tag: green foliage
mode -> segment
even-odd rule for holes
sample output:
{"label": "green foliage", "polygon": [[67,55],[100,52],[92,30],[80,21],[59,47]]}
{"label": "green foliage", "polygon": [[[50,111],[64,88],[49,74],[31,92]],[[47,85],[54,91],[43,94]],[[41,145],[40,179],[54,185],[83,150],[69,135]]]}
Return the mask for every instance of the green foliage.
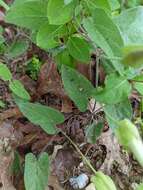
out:
{"label": "green foliage", "polygon": [[37,80],[38,79],[38,75],[40,71],[40,69],[43,63],[35,56],[33,56],[33,58],[27,63],[26,68],[26,72],[33,80]]}
{"label": "green foliage", "polygon": [[89,63],[90,59],[90,49],[89,45],[84,39],[79,36],[71,36],[68,41],[67,43],[67,47],[69,52],[73,58],[77,59],[77,60],[82,62],[85,63]]}
{"label": "green foliage", "polygon": [[56,125],[61,123],[64,122],[64,116],[58,111],[52,108],[42,105],[38,103],[30,103],[19,98],[15,97],[15,100],[20,110],[26,118],[30,120],[33,124],[38,125],[46,132],[49,134],[54,134],[56,133],[56,129],[55,127]]}
{"label": "green foliage", "polygon": [[138,7],[133,8],[122,12],[120,15],[115,18],[115,22],[119,28],[123,39],[124,39],[124,44],[126,45],[130,45],[137,44],[135,45],[142,44],[143,44],[143,21],[142,17],[143,13],[143,8],[142,6],[138,6]]}
{"label": "green foliage", "polygon": [[0,102],[0,108],[5,108],[5,104],[1,99]]}
{"label": "green foliage", "polygon": [[92,85],[86,78],[75,70],[69,67],[63,65],[62,68],[62,78],[65,90],[69,96],[75,103],[80,110],[81,111],[83,112],[86,111],[88,103],[88,101],[91,96],[91,91],[93,90],[93,86]]}
{"label": "green foliage", "polygon": [[0,45],[3,44],[3,43],[5,40],[2,34],[3,33],[3,29],[4,28],[0,27]]}
{"label": "green foliage", "polygon": [[77,0],[73,0],[69,3],[64,3],[64,0],[49,0],[48,5],[47,16],[48,14],[49,23],[53,25],[62,25],[70,21],[72,18],[74,14],[75,7],[77,3]]}
{"label": "green foliage", "polygon": [[95,144],[97,139],[101,134],[104,127],[104,124],[102,123],[101,122],[96,124],[94,121],[91,125],[86,126],[86,128],[85,132],[88,143]]}
{"label": "green foliage", "polygon": [[25,53],[28,48],[28,42],[24,40],[19,40],[17,41],[11,44],[13,45],[9,46],[9,47],[6,53],[7,53],[7,57],[11,59],[14,58],[15,58]]}
{"label": "green foliage", "polygon": [[14,80],[10,82],[9,87],[14,94],[21,98],[26,100],[30,100],[30,95],[29,94],[25,89],[22,83],[18,80]]}
{"label": "green foliage", "polygon": [[93,93],[93,97],[98,101],[102,103],[109,104],[116,104],[123,101],[124,100],[130,95],[131,91],[131,86],[130,84],[125,77],[119,76],[116,74],[111,74],[107,76],[105,82],[105,88],[102,89],[100,88],[96,90],[96,88]]}
{"label": "green foliage", "polygon": [[23,27],[25,27],[29,29],[34,30],[38,29],[42,24],[48,20],[47,15],[47,0],[42,1],[40,0],[35,0],[30,1],[21,1],[23,2],[13,4],[9,11],[7,12],[6,19],[7,22],[10,23]]}
{"label": "green foliage", "polygon": [[0,78],[5,81],[10,81],[12,79],[12,75],[10,71],[6,65],[2,63],[0,63]]}
{"label": "green foliage", "polygon": [[50,164],[49,157],[47,153],[43,153],[39,156],[38,160],[32,153],[30,153],[26,155],[25,162],[25,169],[24,178],[25,186],[26,190],[45,190],[46,187],[48,183],[49,168]]}
{"label": "green foliage", "polygon": [[[93,17],[83,19],[83,25],[89,36],[92,41],[99,47],[103,50],[108,57],[121,57],[122,53],[121,48],[123,48],[123,41],[119,31],[117,27],[112,20],[104,10],[100,8],[96,8],[93,13],[92,16]],[[118,62],[114,60],[113,63],[114,66],[117,71],[121,74],[123,71],[122,65],[118,63]]]}
{"label": "green foliage", "polygon": [[105,190],[117,190],[115,185],[111,178],[103,173],[101,172],[96,172],[96,175],[94,176],[92,176],[91,181],[95,185],[96,189],[97,190],[102,190],[100,189]]}
{"label": "green foliage", "polygon": [[143,183],[142,183],[138,186],[137,190],[143,190]]}
{"label": "green foliage", "polygon": [[136,126],[129,120],[128,119],[124,119],[124,120],[119,121],[117,126],[118,126],[115,131],[115,133],[120,143],[121,144],[128,150],[129,150],[133,153],[135,157],[143,168],[143,153],[142,151],[143,147],[143,143],[138,130]]}
{"label": "green foliage", "polygon": [[57,25],[50,25],[47,23],[43,25],[42,25],[38,32],[37,37],[37,45],[42,48],[46,50],[48,50],[56,47],[63,43],[61,43],[59,38],[66,34],[67,32],[67,28],[63,25],[55,26]]}
{"label": "green foliage", "polygon": [[129,119],[131,120],[133,115],[132,110],[132,108],[129,100],[127,99],[125,100],[124,101],[117,104],[111,105],[106,105],[104,108],[104,110],[106,117],[107,120],[111,129],[114,131],[117,127],[117,122],[124,119],[125,118]]}
{"label": "green foliage", "polygon": [[[125,125],[126,129],[123,127],[120,128],[123,136],[135,139],[130,145],[126,144],[134,154],[138,161],[142,164],[142,159],[143,155],[139,155],[142,145],[140,138],[134,130],[130,130],[130,123],[128,119],[132,119],[133,115],[129,98],[133,89],[136,89],[143,96],[142,83],[138,80],[142,79],[140,74],[143,67],[143,22],[142,24],[143,6],[134,7],[140,3],[134,0],[128,2],[127,7],[133,7],[133,8],[122,11],[125,7],[120,7],[118,0],[89,0],[85,1],[73,0],[26,0],[22,1],[16,0],[7,12],[6,21],[12,24],[26,28],[30,30],[34,37],[32,38],[33,42],[41,48],[52,54],[56,62],[61,73],[64,88],[67,94],[79,109],[81,111],[86,112],[90,97],[94,99],[102,104],[109,126],[115,131],[121,125]],[[17,97],[14,99],[24,116],[36,125],[40,126],[43,130],[49,134],[54,134],[56,131],[56,125],[65,121],[62,114],[56,110],[37,103],[29,103],[30,97],[27,92],[19,81],[12,80],[12,76],[6,65],[0,63],[0,77],[5,81],[9,81],[9,87]],[[47,182],[47,176],[39,168],[40,161],[31,154],[26,157],[25,178],[26,190],[44,190]],[[85,64],[89,63],[94,52],[96,52],[96,58],[100,60],[99,62],[105,69],[106,78],[104,86],[93,87],[89,80],[75,69],[78,62]],[[92,181],[95,185],[96,189],[116,189],[111,179],[102,173],[97,172],[97,175],[92,178]],[[101,132],[102,126],[97,127],[93,124],[87,128],[87,140],[92,143],[95,143],[96,139]],[[33,79],[35,79],[40,68],[39,60],[33,60],[27,65],[28,71]],[[26,50],[26,45],[22,43],[10,51],[11,57],[17,57]],[[0,32],[0,43],[3,44],[4,40]],[[125,135],[130,131],[132,135]],[[123,144],[120,139],[120,135],[118,134],[119,141]],[[98,63],[96,67],[98,74]],[[29,175],[33,177],[31,181]],[[102,51],[97,50],[100,48]]]}

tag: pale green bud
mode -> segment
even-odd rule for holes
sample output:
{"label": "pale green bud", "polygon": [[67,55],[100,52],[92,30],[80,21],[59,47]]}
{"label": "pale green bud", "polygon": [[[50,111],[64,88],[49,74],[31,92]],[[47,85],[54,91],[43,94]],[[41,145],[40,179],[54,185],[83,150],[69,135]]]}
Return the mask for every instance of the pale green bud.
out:
{"label": "pale green bud", "polygon": [[140,135],[137,128],[130,120],[126,119],[125,119],[121,121],[120,121],[118,125],[119,125],[116,130],[115,133],[118,138],[119,141],[121,145],[123,145],[126,149],[131,151],[134,155],[135,157],[141,165],[142,167],[143,165],[143,143],[141,139]]}
{"label": "pale green bud", "polygon": [[110,177],[101,172],[97,172],[96,175],[91,177],[91,181],[95,186],[96,190],[116,190],[116,187],[114,183]]}

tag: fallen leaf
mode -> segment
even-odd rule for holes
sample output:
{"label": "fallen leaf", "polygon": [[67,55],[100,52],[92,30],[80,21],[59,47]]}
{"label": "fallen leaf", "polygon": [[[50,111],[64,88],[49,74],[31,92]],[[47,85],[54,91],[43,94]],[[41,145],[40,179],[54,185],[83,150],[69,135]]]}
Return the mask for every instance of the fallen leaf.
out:
{"label": "fallen leaf", "polygon": [[43,64],[45,65],[42,65],[38,79],[38,83],[37,92],[39,95],[40,96],[44,95],[45,94],[50,93],[56,95],[56,96],[61,98],[62,97],[66,97],[65,93],[63,89],[60,76],[57,71],[56,65],[51,61],[48,61],[50,62]]}

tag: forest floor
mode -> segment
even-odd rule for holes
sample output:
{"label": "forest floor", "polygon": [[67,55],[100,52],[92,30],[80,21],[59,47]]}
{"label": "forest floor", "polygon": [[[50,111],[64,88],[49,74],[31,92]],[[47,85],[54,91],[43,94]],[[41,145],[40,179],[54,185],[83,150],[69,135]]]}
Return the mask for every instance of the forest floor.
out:
{"label": "forest floor", "polygon": [[[97,121],[104,118],[102,110],[96,105],[93,113],[90,107],[88,111],[84,113],[80,112],[69,99],[66,99],[59,74],[56,67],[48,54],[35,46],[34,44],[30,43],[28,50],[22,55],[16,58],[9,59],[6,55],[0,54],[0,62],[6,63],[12,72],[14,78],[20,80],[31,95],[33,102],[39,102],[45,105],[55,108],[64,113],[65,117],[65,122],[57,127],[62,129],[72,140],[79,148],[82,153],[90,160],[95,169],[103,171],[112,177],[120,190],[134,190],[137,184],[143,181],[143,170],[134,159],[132,155],[123,150],[118,143],[105,121],[103,131],[100,137],[97,139],[96,144],[92,144],[88,143],[85,133],[87,125],[91,124],[93,120]],[[73,189],[69,182],[72,176],[78,176],[83,173],[84,173],[88,176],[92,175],[91,171],[85,166],[79,154],[70,143],[67,138],[60,133],[56,135],[49,135],[44,132],[38,127],[34,125],[24,118],[14,103],[10,92],[7,86],[7,84],[0,80],[0,99],[5,102],[5,107],[0,109],[0,151],[2,151],[2,146],[4,146],[1,142],[5,142],[6,146],[11,148],[12,153],[15,153],[17,159],[15,162],[19,160],[21,168],[19,169],[15,168],[15,172],[11,174],[8,169],[13,158],[13,154],[4,155],[0,153],[0,170],[1,180],[11,180],[17,190],[24,190],[23,173],[23,169],[25,154],[31,152],[37,155],[44,151],[48,152],[52,159],[51,168],[51,173],[49,179],[49,190],[69,190]],[[5,32],[5,37],[7,38],[7,42],[9,43],[20,38],[26,38],[25,33],[14,27],[6,24],[2,21],[3,12],[0,10],[0,22]],[[36,81],[31,77],[31,73],[27,72],[26,67],[27,62],[36,56],[42,63]],[[137,114],[138,106],[136,97],[132,99],[133,103],[134,114]],[[89,190],[86,186],[85,189]]]}

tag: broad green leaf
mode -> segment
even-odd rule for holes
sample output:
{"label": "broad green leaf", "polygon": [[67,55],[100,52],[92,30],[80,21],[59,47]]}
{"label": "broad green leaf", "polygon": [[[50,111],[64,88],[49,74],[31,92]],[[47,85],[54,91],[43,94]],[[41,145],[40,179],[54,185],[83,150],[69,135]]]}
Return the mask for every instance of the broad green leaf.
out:
{"label": "broad green leaf", "polygon": [[[139,82],[143,82],[143,74],[141,74],[143,73],[139,74],[133,78],[133,80]],[[142,71],[142,70],[141,69],[141,71]]]}
{"label": "broad green leaf", "polygon": [[110,57],[120,57],[122,54],[121,49],[123,46],[123,41],[120,35],[120,33],[117,27],[113,22],[112,20],[104,10],[99,8],[96,8],[92,17],[93,18],[87,18],[83,20],[83,25],[92,41],[98,46],[102,48],[106,54]]}
{"label": "broad green leaf", "polygon": [[[117,27],[112,20],[104,10],[99,8],[96,8],[92,16],[92,18],[87,18],[83,19],[83,25],[88,34],[88,35],[93,42],[103,50],[108,57],[121,57],[122,53],[123,41],[121,37],[120,33]],[[123,66],[116,61],[112,61],[116,70],[120,72],[121,74],[123,71]]]}
{"label": "broad green leaf", "polygon": [[49,161],[49,157],[47,153],[42,153],[38,159],[31,153],[30,153],[26,155],[25,162],[24,180],[26,190],[45,190],[48,184],[49,167],[50,165]]}
{"label": "broad green leaf", "polygon": [[55,25],[62,25],[68,22],[72,19],[76,5],[77,0],[74,0],[67,4],[64,3],[64,0],[49,0],[48,3],[48,8],[47,12],[49,21],[50,24]]}
{"label": "broad green leaf", "polygon": [[67,49],[65,49],[65,50],[56,55],[55,59],[56,61],[56,65],[57,63],[59,70],[63,64],[71,67],[75,67],[74,61],[72,57],[70,55]]}
{"label": "broad green leaf", "polygon": [[33,124],[38,125],[47,133],[50,134],[55,134],[56,132],[56,125],[61,123],[64,122],[64,116],[58,111],[52,108],[36,103],[32,103],[26,102],[22,100],[15,98],[15,102],[16,102],[20,110],[26,118],[32,122]]}
{"label": "broad green leaf", "polygon": [[119,28],[122,36],[124,40],[125,45],[139,44],[143,44],[143,18],[142,20],[143,14],[143,7],[141,6],[139,6],[134,8],[128,9],[122,12],[119,16],[115,17],[115,22]]}
{"label": "broad green leaf", "polygon": [[0,102],[0,108],[5,108],[5,104],[1,99]]}
{"label": "broad green leaf", "polygon": [[118,139],[120,144],[126,148],[127,150],[131,151],[136,159],[140,164],[143,168],[143,143],[139,132],[136,126],[130,120],[125,118],[125,119],[118,122],[118,126],[115,131],[115,133]]}
{"label": "broad green leaf", "polygon": [[90,125],[86,126],[86,128],[85,132],[88,143],[95,144],[97,139],[101,134],[104,127],[104,124],[103,123],[99,123],[95,124],[97,123],[93,123]]}
{"label": "broad green leaf", "polygon": [[59,38],[65,35],[66,35],[67,31],[67,30],[66,26],[62,25],[58,26],[54,25],[50,25],[46,23],[47,24],[42,25],[39,30],[37,36],[37,45],[42,48],[46,50],[54,48],[60,45],[61,43]]}
{"label": "broad green leaf", "polygon": [[108,1],[109,0],[101,0],[103,1],[99,0],[87,0],[86,3],[88,7],[89,9],[90,7],[90,10],[94,11],[95,7],[96,9],[97,7],[102,8],[106,10],[110,10],[110,5]]}
{"label": "broad green leaf", "polygon": [[47,0],[34,0],[32,1],[24,1],[21,3],[15,4],[14,3],[10,9],[7,13],[6,18],[6,22],[13,24],[33,30],[39,29],[39,28],[44,22],[48,20],[47,15]]}
{"label": "broad green leaf", "polygon": [[86,41],[86,40],[81,37],[77,36],[71,36],[68,41],[67,43],[67,47],[69,52],[71,55],[72,56],[79,61],[81,61],[83,63],[88,63],[90,60],[90,49],[89,45]]}
{"label": "broad green leaf", "polygon": [[96,175],[91,177],[91,182],[95,185],[96,189],[97,190],[117,190],[115,185],[112,179],[111,178],[100,171],[99,171],[95,173],[97,174]]}
{"label": "broad green leaf", "polygon": [[14,80],[10,82],[9,87],[14,94],[21,98],[26,100],[30,100],[30,95],[29,94],[24,87],[22,83],[18,80]]}
{"label": "broad green leaf", "polygon": [[111,10],[113,11],[120,8],[120,4],[118,0],[108,0],[108,2],[110,5]]}
{"label": "broad green leaf", "polygon": [[97,7],[102,8],[106,10],[113,11],[120,8],[120,4],[119,4],[118,0],[87,0],[86,2],[89,8],[90,7],[92,10]]}
{"label": "broad green leaf", "polygon": [[5,81],[11,80],[12,79],[12,75],[10,71],[6,65],[7,64],[0,63],[0,78]]}
{"label": "broad green leaf", "polygon": [[115,74],[111,74],[107,76],[105,82],[105,88],[103,89],[95,89],[93,92],[93,97],[98,101],[102,103],[109,104],[115,104],[120,102],[127,98],[130,95],[131,91],[131,86],[130,84],[125,77],[119,76]]}
{"label": "broad green leaf", "polygon": [[28,48],[28,42],[25,40],[19,40],[21,41],[17,41],[12,44],[8,49],[7,54],[8,58],[13,59],[11,58],[15,58],[25,53]]}
{"label": "broad green leaf", "polygon": [[124,101],[117,104],[111,105],[107,105],[104,107],[104,111],[106,116],[106,118],[108,122],[108,123],[112,130],[116,129],[117,125],[116,124],[117,122],[126,118],[131,119],[132,117],[132,107],[129,100],[127,99],[125,100]]}
{"label": "broad green leaf", "polygon": [[74,0],[64,0],[65,5],[67,5],[73,1]]}
{"label": "broad green leaf", "polygon": [[143,82],[135,82],[134,84],[134,88],[142,95],[143,95]]}
{"label": "broad green leaf", "polygon": [[64,65],[62,65],[62,78],[65,90],[69,96],[74,102],[80,110],[81,111],[83,112],[86,111],[89,99],[91,96],[91,91],[94,89],[91,83],[82,75],[75,70],[71,68]]}
{"label": "broad green leaf", "polygon": [[123,49],[123,54],[124,54],[122,62],[123,62],[123,64],[136,68],[138,68],[142,66],[143,66],[143,46],[139,45],[133,45],[129,46],[125,46]]}
{"label": "broad green leaf", "polygon": [[137,188],[136,190],[143,190],[143,183],[141,183]]}

